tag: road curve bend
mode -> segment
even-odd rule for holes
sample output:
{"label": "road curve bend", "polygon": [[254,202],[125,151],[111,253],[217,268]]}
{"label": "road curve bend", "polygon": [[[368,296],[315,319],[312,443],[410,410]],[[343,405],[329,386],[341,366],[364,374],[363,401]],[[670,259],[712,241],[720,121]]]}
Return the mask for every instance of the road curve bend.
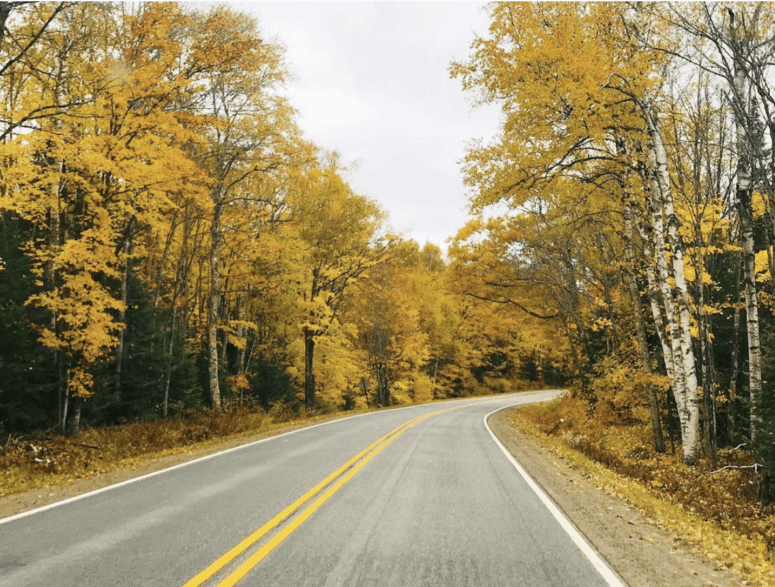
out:
{"label": "road curve bend", "polygon": [[505,407],[550,399],[559,392],[531,392],[487,398],[473,398],[372,413],[313,426],[243,446],[71,500],[0,521],[0,586],[221,586],[238,585],[305,586],[562,586],[617,587],[624,584],[497,441],[486,423],[486,416]]}

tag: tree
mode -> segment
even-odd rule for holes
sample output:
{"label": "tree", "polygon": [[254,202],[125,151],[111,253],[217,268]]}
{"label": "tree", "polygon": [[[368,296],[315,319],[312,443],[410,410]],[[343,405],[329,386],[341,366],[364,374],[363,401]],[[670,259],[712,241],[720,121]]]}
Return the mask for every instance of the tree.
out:
{"label": "tree", "polygon": [[357,325],[360,346],[366,353],[369,367],[376,382],[375,405],[390,406],[392,397],[404,402],[420,399],[432,386],[423,371],[427,368],[431,353],[429,345],[429,330],[435,326],[428,315],[438,309],[426,307],[431,302],[426,267],[438,268],[440,251],[434,251],[427,244],[423,251],[425,259],[421,259],[419,249],[414,241],[409,241],[396,248],[391,259],[374,267],[366,278],[356,284],[356,292],[347,313]]}
{"label": "tree", "polygon": [[260,195],[251,193],[249,181],[256,175],[268,173],[280,166],[288,165],[291,154],[300,150],[293,118],[293,111],[279,91],[287,76],[281,46],[264,41],[258,32],[254,21],[223,7],[215,7],[206,13],[195,15],[191,41],[190,66],[191,78],[201,84],[195,98],[186,107],[193,109],[203,109],[206,115],[200,119],[197,131],[207,138],[204,148],[196,150],[194,156],[211,179],[210,194],[212,205],[210,220],[209,284],[207,342],[210,401],[213,408],[219,408],[221,403],[218,343],[219,310],[221,302],[221,252],[227,229],[223,224],[225,214],[230,206],[247,203]]}
{"label": "tree", "polygon": [[[639,39],[634,21],[643,17],[627,6],[606,4],[505,4],[492,5],[490,39],[476,39],[469,63],[453,63],[451,72],[462,79],[464,90],[479,91],[481,100],[500,103],[505,115],[503,131],[493,144],[471,148],[463,165],[468,183],[477,190],[472,198],[471,213],[480,214],[495,203],[505,203],[514,217],[498,227],[491,222],[486,228],[489,239],[497,229],[506,245],[499,250],[525,267],[551,267],[537,283],[552,283],[557,311],[564,317],[576,368],[584,378],[595,360],[596,335],[585,317],[598,287],[609,316],[604,331],[615,354],[619,337],[612,302],[613,283],[603,260],[590,252],[603,251],[592,234],[588,245],[578,245],[582,225],[608,237],[610,259],[615,258],[621,237],[634,238],[633,232],[609,233],[618,224],[623,202],[641,201],[647,229],[642,235],[650,242],[656,269],[649,292],[671,332],[671,352],[666,357],[681,418],[685,462],[694,463],[698,459],[699,419],[695,365],[691,335],[691,308],[684,271],[682,242],[672,194],[658,104],[667,72],[665,54],[652,55]],[[526,228],[534,232],[532,249],[525,249]],[[614,199],[612,186],[632,192]],[[637,22],[651,34],[654,23]],[[538,252],[546,259],[541,265],[534,264]],[[547,245],[547,234],[559,237]]]}
{"label": "tree", "polygon": [[374,202],[353,192],[341,176],[336,157],[328,160],[323,168],[311,168],[304,175],[297,190],[289,198],[292,217],[297,229],[298,241],[303,250],[304,277],[300,284],[300,302],[304,316],[302,327],[304,342],[304,379],[305,405],[310,409],[315,406],[314,352],[317,339],[325,334],[338,317],[343,297],[347,289],[371,268],[386,258],[394,244],[395,239],[382,233],[384,214]]}

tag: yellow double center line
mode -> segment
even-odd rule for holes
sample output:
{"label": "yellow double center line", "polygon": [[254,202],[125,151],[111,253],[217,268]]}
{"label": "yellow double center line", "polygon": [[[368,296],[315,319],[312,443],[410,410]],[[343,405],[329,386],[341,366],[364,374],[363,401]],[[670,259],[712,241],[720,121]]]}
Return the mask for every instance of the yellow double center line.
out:
{"label": "yellow double center line", "polygon": [[399,426],[382,437],[357,454],[274,517],[188,581],[182,587],[199,587],[269,533],[291,517],[307,503],[327,487],[329,487],[304,510],[218,584],[219,587],[231,587],[239,581],[302,524],[370,461],[408,429],[427,418],[443,413],[471,406],[477,404],[472,403],[436,411],[419,416]]}

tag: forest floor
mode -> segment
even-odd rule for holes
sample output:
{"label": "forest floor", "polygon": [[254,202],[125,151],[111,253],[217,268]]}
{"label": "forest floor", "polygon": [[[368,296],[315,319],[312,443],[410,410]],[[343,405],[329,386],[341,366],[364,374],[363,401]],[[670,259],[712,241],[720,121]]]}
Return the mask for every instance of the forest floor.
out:
{"label": "forest floor", "polygon": [[752,586],[775,586],[775,574],[772,557],[763,541],[730,531],[701,517],[664,492],[620,474],[574,449],[566,435],[555,433],[549,419],[541,419],[551,407],[547,406],[500,411],[488,421],[494,432],[533,478],[558,505],[572,522],[631,587],[668,585],[675,587],[711,585],[719,587]]}

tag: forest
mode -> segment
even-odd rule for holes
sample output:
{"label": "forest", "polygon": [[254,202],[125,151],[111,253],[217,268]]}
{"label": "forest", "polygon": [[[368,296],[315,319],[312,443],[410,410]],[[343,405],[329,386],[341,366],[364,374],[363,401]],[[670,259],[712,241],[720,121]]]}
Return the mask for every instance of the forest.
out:
{"label": "forest", "polygon": [[454,269],[467,277],[471,293],[538,315],[556,317],[566,336],[575,396],[585,404],[589,427],[649,423],[651,452],[676,451],[687,466],[706,460],[713,470],[720,453],[745,452],[752,461],[722,466],[726,471],[746,469],[753,473],[763,502],[772,500],[770,472],[775,464],[773,283],[775,231],[775,11],[771,3],[499,3],[490,5],[490,36],[475,39],[468,60],[452,62],[450,72],[476,102],[499,104],[503,122],[498,136],[472,145],[462,165],[471,192],[469,221],[453,245]]}
{"label": "forest", "polygon": [[[281,43],[264,38],[259,22],[230,8],[208,3],[1,2],[0,9],[0,430],[14,492],[47,484],[50,474],[82,472],[111,460],[181,444],[169,431],[182,422],[194,422],[193,442],[238,430],[233,414],[300,420],[347,411],[550,387],[569,390],[560,402],[519,410],[513,419],[617,472],[630,495],[660,495],[653,517],[678,532],[685,516],[700,516],[693,539],[717,546],[721,564],[763,575],[771,572],[775,538],[775,5],[765,2],[501,2],[488,4],[489,31],[472,39],[468,56],[450,61],[448,72],[471,103],[501,109],[497,135],[472,139],[460,164],[468,192],[468,221],[444,249],[397,234],[381,205],[351,187],[348,156],[324,149],[304,134],[286,89],[292,72]],[[92,440],[88,433],[157,424],[142,440]],[[49,461],[31,442],[10,455],[14,438],[58,438],[61,451]]]}
{"label": "forest", "polygon": [[479,298],[468,291],[436,244],[422,245],[393,232],[381,206],[351,189],[343,157],[318,147],[298,128],[298,113],[285,95],[289,69],[281,44],[266,40],[253,17],[213,4],[4,2],[0,8],[0,91],[3,103],[0,166],[0,432],[7,436],[41,430],[75,437],[83,429],[237,409],[305,415],[562,384],[568,368],[563,346],[553,345],[541,320]]}
{"label": "forest", "polygon": [[449,72],[472,102],[501,107],[499,134],[471,142],[461,166],[469,192],[469,219],[444,252],[432,243],[419,244],[394,232],[382,207],[350,187],[345,159],[314,144],[298,127],[298,113],[284,94],[289,71],[281,44],[264,39],[255,19],[218,5],[6,2],[1,7],[0,85],[3,97],[0,216],[0,432],[8,434],[47,430],[75,437],[81,429],[236,409],[316,414],[541,387],[566,387],[583,408],[586,427],[647,427],[651,452],[676,454],[689,467],[738,450],[751,460],[733,467],[754,473],[763,503],[772,499],[768,473],[775,467],[775,332],[772,317],[775,300],[775,10],[770,3],[494,3],[487,7],[491,23],[487,36],[473,38],[468,59],[451,61]]}

